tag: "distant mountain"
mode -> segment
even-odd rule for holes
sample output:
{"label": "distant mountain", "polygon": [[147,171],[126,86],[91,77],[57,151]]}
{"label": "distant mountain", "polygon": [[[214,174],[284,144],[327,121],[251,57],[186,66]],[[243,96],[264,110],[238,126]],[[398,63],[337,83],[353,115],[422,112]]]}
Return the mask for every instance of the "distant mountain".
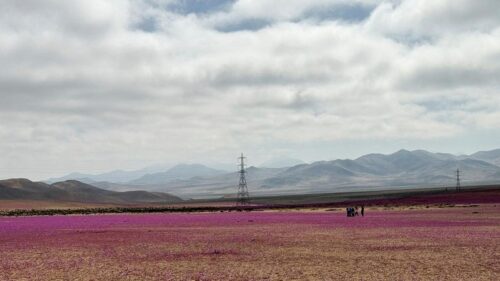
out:
{"label": "distant mountain", "polygon": [[143,185],[162,184],[170,182],[177,180],[183,180],[192,178],[197,177],[203,177],[214,176],[226,173],[228,173],[224,171],[215,169],[199,164],[180,164],[171,168],[165,172],[149,174],[147,174],[135,180],[130,181],[129,184],[138,185]]}
{"label": "distant mountain", "polygon": [[117,204],[126,203],[167,203],[183,201],[180,198],[166,193],[138,191],[120,192],[110,191],[98,188],[94,186],[73,180],[55,183],[50,185],[42,182],[35,182],[25,179],[9,179],[7,180],[0,180],[0,199],[23,200],[47,200],[71,202],[92,203],[113,203]]}
{"label": "distant mountain", "polygon": [[[154,190],[174,193],[185,198],[197,197],[195,198],[205,197],[222,196],[226,194],[234,193],[239,181],[239,175],[236,171],[231,173],[224,173],[213,176],[199,177],[193,177],[188,179],[174,180],[163,184],[134,186],[150,190]],[[265,168],[249,167],[246,174],[248,185],[254,187],[262,185],[263,181],[285,170],[285,168]],[[116,186],[113,187],[117,190],[129,189],[133,187],[132,185],[126,185],[122,187]]]}
{"label": "distant mountain", "polygon": [[44,181],[45,183],[52,184],[52,183],[64,181],[69,180],[77,180],[81,182],[88,183],[92,183],[96,180],[91,179],[96,175],[86,174],[75,172],[76,173],[71,173],[67,175],[61,177],[55,178],[51,178]]}
{"label": "distant mountain", "polygon": [[376,174],[382,175],[395,174],[406,171],[418,169],[420,167],[441,161],[441,157],[432,153],[422,150],[418,150],[411,152],[407,150],[401,150],[390,155],[376,154],[370,154],[360,157],[353,161],[360,165],[361,165],[376,172]]}
{"label": "distant mountain", "polygon": [[258,166],[264,168],[278,168],[291,167],[302,164],[305,164],[305,162],[299,159],[292,158],[288,157],[281,157],[277,158],[274,158],[267,161]]}
{"label": "distant mountain", "polygon": [[474,159],[480,160],[491,163],[495,165],[500,166],[500,149],[495,149],[497,150],[484,151],[480,151],[469,156]]}
{"label": "distant mountain", "polygon": [[[455,173],[457,168],[461,169],[462,184],[500,183],[500,167],[488,162],[471,158],[471,156],[459,156],[443,153],[434,153],[423,150],[401,150],[391,154],[368,154],[353,160],[349,159],[314,162],[310,164],[301,164],[286,168],[261,168],[252,167],[248,168],[246,177],[251,194],[275,194],[309,192],[327,192],[368,189],[385,189],[421,186],[453,186],[455,182]],[[157,186],[152,189],[175,193],[185,197],[215,196],[232,194],[236,192],[239,176],[238,172],[173,181]]]}
{"label": "distant mountain", "polygon": [[379,154],[369,154],[354,160],[340,160],[316,162],[308,165],[301,165],[290,168],[277,175],[266,180],[263,185],[270,188],[291,188],[330,189],[361,186],[368,187],[384,187],[418,185],[454,185],[455,172],[458,167],[462,172],[463,183],[500,182],[500,167],[484,161],[469,158],[463,159],[450,155],[419,150],[413,151],[401,150],[392,154],[387,155]]}
{"label": "distant mountain", "polygon": [[[418,186],[453,186],[455,182],[455,173],[457,168],[461,169],[462,184],[487,184],[500,182],[500,149],[488,151],[483,151],[468,155],[455,155],[444,153],[435,153],[423,150],[408,151],[404,149],[391,154],[368,154],[352,160],[348,159],[328,161],[319,161],[307,164],[293,158],[275,159],[265,162],[259,167],[251,167],[247,169],[247,179],[250,191],[254,194],[281,194],[285,193],[350,191],[352,190],[411,187]],[[168,192],[187,198],[191,197],[222,196],[235,193],[238,184],[239,176],[237,172],[230,173],[197,164],[188,165],[184,164],[171,168],[165,172],[150,173],[128,182],[95,181],[96,177],[91,178],[83,174],[73,174],[72,177],[78,177],[94,186],[111,191],[128,191],[139,190]],[[273,166],[285,166],[278,168],[270,168]]]}
{"label": "distant mountain", "polygon": [[137,179],[149,173],[154,173],[163,171],[168,169],[168,165],[156,165],[137,170],[128,171],[122,170],[116,170],[100,174],[94,174],[72,173],[62,177],[56,178],[52,178],[45,181],[47,183],[52,183],[69,180],[77,180],[86,183],[91,184],[97,182],[102,182],[125,183]]}

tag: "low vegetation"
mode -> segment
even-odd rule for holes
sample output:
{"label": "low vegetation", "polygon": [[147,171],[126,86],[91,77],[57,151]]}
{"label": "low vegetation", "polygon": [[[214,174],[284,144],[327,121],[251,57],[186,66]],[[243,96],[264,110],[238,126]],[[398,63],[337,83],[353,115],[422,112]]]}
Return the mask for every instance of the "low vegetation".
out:
{"label": "low vegetation", "polygon": [[498,256],[500,241],[500,205],[482,205],[471,208],[421,208],[417,210],[375,210],[367,207],[365,217],[347,218],[343,210],[192,213],[164,214],[126,214],[83,216],[0,217],[0,280],[347,280],[496,280],[499,275]]}

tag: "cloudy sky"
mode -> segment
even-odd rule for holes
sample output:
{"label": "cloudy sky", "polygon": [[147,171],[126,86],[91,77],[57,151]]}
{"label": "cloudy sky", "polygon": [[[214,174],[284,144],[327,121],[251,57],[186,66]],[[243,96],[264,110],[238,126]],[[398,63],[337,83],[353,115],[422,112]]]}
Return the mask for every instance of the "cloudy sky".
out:
{"label": "cloudy sky", "polygon": [[496,0],[193,0],[22,0],[0,0],[0,177],[24,177],[42,179],[75,171],[96,173],[116,169],[134,169],[157,163],[197,162],[206,163],[232,163],[241,151],[249,155],[250,164],[258,164],[273,157],[290,156],[308,161],[356,157],[369,152],[392,152],[401,148],[461,153],[500,148],[500,1]]}

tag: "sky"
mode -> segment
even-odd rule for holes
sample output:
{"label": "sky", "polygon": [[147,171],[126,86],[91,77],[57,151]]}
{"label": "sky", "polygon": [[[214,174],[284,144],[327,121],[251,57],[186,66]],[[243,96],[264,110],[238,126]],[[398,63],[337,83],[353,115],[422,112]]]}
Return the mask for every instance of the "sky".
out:
{"label": "sky", "polygon": [[0,178],[23,177],[39,180],[74,172],[96,173],[119,169],[136,169],[159,163],[233,163],[241,152],[246,153],[250,165],[257,165],[271,158],[287,156],[309,161],[354,158],[370,152],[390,153],[402,149],[421,149],[458,154],[500,148],[500,0],[272,0],[106,0],[26,0],[20,1],[0,0]]}

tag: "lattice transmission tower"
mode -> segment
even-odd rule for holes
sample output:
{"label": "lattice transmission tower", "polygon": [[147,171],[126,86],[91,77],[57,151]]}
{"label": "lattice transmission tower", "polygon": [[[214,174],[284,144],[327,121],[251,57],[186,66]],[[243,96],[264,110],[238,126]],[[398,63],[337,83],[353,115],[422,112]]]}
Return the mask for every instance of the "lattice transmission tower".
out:
{"label": "lattice transmission tower", "polygon": [[460,177],[460,171],[457,167],[456,174],[456,190],[457,192],[461,190]]}
{"label": "lattice transmission tower", "polygon": [[239,178],[239,182],[237,198],[237,205],[247,205],[250,203],[250,199],[246,180],[246,174],[245,165],[244,161],[246,157],[244,157],[242,152],[241,157],[237,158],[239,159],[239,173],[240,177]]}

